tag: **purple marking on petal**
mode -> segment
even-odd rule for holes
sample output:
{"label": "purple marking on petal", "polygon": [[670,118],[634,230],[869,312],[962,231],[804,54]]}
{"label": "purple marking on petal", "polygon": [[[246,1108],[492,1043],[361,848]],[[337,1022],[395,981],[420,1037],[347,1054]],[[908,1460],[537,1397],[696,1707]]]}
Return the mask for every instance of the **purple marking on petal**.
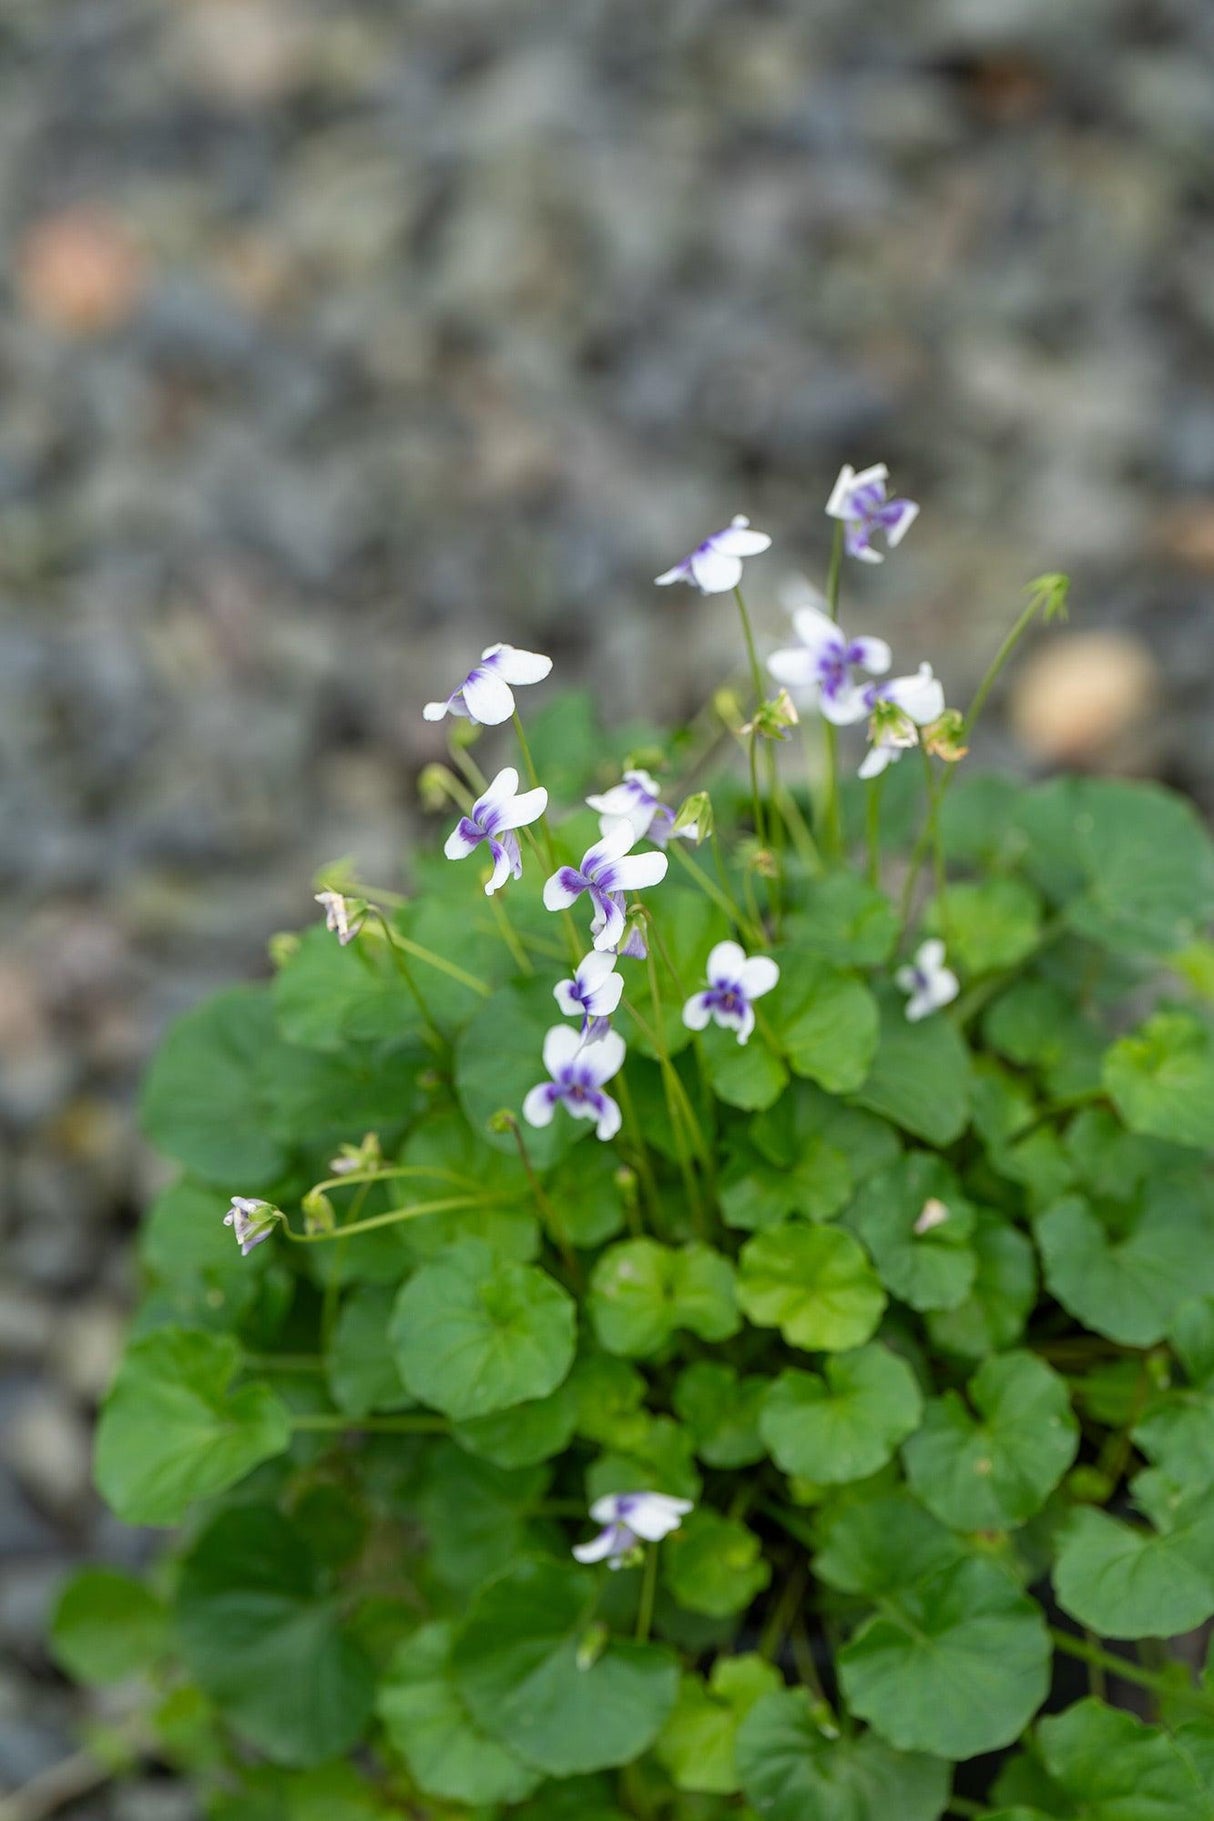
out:
{"label": "purple marking on petal", "polygon": [[557,876],[564,889],[572,893],[578,894],[590,888],[591,880],[575,868],[568,866],[559,867]]}

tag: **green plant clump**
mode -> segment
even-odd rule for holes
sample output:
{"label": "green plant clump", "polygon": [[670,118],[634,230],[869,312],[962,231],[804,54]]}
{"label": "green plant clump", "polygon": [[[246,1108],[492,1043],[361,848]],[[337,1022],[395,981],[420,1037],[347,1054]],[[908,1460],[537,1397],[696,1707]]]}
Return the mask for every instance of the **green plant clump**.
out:
{"label": "green plant clump", "polygon": [[[337,871],[319,882],[328,921],[273,942],[273,981],[226,990],[174,1026],[146,1082],[144,1127],[182,1173],[152,1206],[139,1240],[144,1296],[99,1424],[96,1481],[120,1520],[176,1532],[146,1584],[92,1569],[64,1590],[52,1637],[61,1664],[87,1682],[144,1679],[136,1749],[187,1771],[212,1821],[620,1821],[930,1821],[947,1813],[1010,1821],[1209,1821],[1214,1815],[1214,1673],[1196,1677],[1160,1643],[1214,1618],[1214,947],[1214,846],[1187,804],[1149,783],[969,776],[961,760],[991,682],[1022,633],[1063,611],[1064,578],[1041,578],[967,713],[949,711],[929,666],[888,681],[889,648],[837,629],[843,560],[907,529],[879,471],[844,473],[825,593],[801,592],[785,649],[761,659],[739,587],[741,567],[770,541],[738,520],[671,573],[707,594],[737,592],[747,669],[684,729],[599,731],[590,697],[514,698],[552,668],[538,655],[495,647],[428,717],[453,729],[448,761],[422,775],[423,803],[447,819],[402,899]],[[860,777],[840,778],[851,725],[869,735]],[[1115,1705],[1130,1684],[1148,1720]]]}

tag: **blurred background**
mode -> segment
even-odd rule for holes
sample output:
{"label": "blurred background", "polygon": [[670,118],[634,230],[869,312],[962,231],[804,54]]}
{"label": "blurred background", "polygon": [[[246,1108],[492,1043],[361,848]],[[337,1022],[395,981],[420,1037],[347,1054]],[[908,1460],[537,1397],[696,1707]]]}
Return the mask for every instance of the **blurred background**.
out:
{"label": "blurred background", "polygon": [[[1030,770],[1064,764],[1158,775],[1214,806],[1214,10],[1199,0],[263,0],[5,0],[0,15],[0,230],[7,274],[0,334],[0,857],[7,903],[0,980],[0,1165],[7,1267],[0,1299],[0,1787],[22,1784],[71,1751],[76,1711],[39,1644],[48,1599],[68,1563],[135,1549],[88,1493],[90,1415],[114,1362],[127,1294],[125,1240],[155,1171],[133,1132],[133,1088],[164,1023],[220,982],[262,970],[267,935],[310,918],[315,867],[343,854],[392,884],[415,823],[414,777],[437,737],[418,714],[494,638],[552,652],[564,680],[592,677],[608,715],[690,709],[739,657],[730,601],[654,589],[650,578],[739,510],[778,541],[748,572],[752,605],[768,643],[783,626],[775,585],[790,568],[821,575],[829,534],[820,509],[840,463],[884,461],[924,511],[893,563],[849,574],[849,625],[890,636],[902,670],[929,656],[961,702],[1037,572],[1072,571],[1073,628],[1032,645],[1000,699],[982,756]],[[87,1808],[117,1821],[177,1821],[191,1800],[173,1785],[139,1779]]]}

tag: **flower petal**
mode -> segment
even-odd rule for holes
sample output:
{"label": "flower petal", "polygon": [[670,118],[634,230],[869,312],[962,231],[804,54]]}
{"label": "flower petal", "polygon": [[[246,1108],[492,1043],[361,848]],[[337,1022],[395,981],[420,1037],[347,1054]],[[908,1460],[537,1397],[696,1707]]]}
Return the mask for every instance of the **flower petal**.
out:
{"label": "flower petal", "polygon": [[688,999],[683,1007],[682,1020],[686,1027],[694,1031],[703,1031],[707,1026],[711,1017],[710,994],[706,991],[701,991]]}
{"label": "flower petal", "polygon": [[578,980],[585,992],[591,993],[597,990],[615,970],[617,958],[613,955],[591,950],[579,963],[576,971]]}
{"label": "flower petal", "polygon": [[872,675],[882,675],[887,672],[892,661],[892,652],[888,643],[881,639],[869,636],[864,636],[851,641],[848,654],[851,661]]}
{"label": "flower petal", "polygon": [[889,547],[894,548],[900,543],[919,514],[920,509],[917,503],[907,499],[893,502],[899,510],[892,522],[887,521],[884,526]]}
{"label": "flower petal", "polygon": [[544,1038],[542,1053],[544,1066],[554,1079],[573,1062],[584,1046],[579,1032],[566,1025],[557,1025],[549,1029]]}
{"label": "flower petal", "polygon": [[[602,1037],[584,1045],[580,1059],[590,1080],[596,1085],[601,1086],[614,1077],[622,1066],[626,1055],[626,1042],[618,1032],[611,1031]],[[569,1027],[557,1027],[566,1032]]]}
{"label": "flower petal", "polygon": [[793,624],[797,638],[807,650],[817,656],[845,649],[847,641],[840,628],[830,615],[815,605],[799,606],[793,613]]}
{"label": "flower petal", "polygon": [[596,1017],[610,1016],[617,1009],[622,997],[624,982],[620,975],[612,973],[595,988],[590,996],[589,1009]]}
{"label": "flower petal", "polygon": [[882,698],[891,701],[919,726],[926,725],[939,718],[944,711],[945,701],[942,685],[934,676],[930,663],[924,661],[915,674],[892,679],[880,687]]}
{"label": "flower petal", "polygon": [[696,551],[688,561],[692,578],[701,591],[706,594],[728,592],[737,586],[742,576],[743,566],[741,558],[713,548],[709,546]]}
{"label": "flower petal", "polygon": [[624,901],[622,897],[592,885],[590,889],[591,899],[597,909],[592,925],[594,931],[593,942],[596,951],[616,950],[625,931]]}
{"label": "flower petal", "polygon": [[615,1552],[616,1544],[616,1530],[613,1524],[605,1528],[590,1542],[572,1547],[572,1554],[580,1563],[591,1564],[605,1559]]}
{"label": "flower petal", "polygon": [[714,534],[710,541],[716,551],[732,556],[742,558],[763,553],[771,547],[772,540],[769,535],[751,529],[747,521],[736,521],[730,526]]}
{"label": "flower petal", "polygon": [[691,1502],[656,1493],[644,1493],[629,1506],[627,1520],[628,1526],[636,1535],[650,1541],[658,1541],[678,1528],[682,1517],[692,1509]]}
{"label": "flower petal", "polygon": [[553,995],[561,1011],[569,1017],[583,1017],[585,1008],[577,994],[574,981],[566,979],[560,982],[553,988]]}
{"label": "flower petal", "polygon": [[529,825],[545,813],[548,802],[548,791],[542,786],[518,795],[502,807],[497,817],[497,828],[501,831],[508,831]]}
{"label": "flower petal", "polygon": [[[485,895],[491,896],[506,883],[514,870],[517,851],[517,842],[512,849],[506,842],[490,838],[488,844],[494,863],[493,871],[484,888]],[[521,862],[518,869],[521,872]]]}
{"label": "flower petal", "polygon": [[916,964],[923,973],[930,975],[941,968],[945,960],[946,948],[944,941],[939,938],[929,938],[920,945],[915,958]]}
{"label": "flower petal", "polygon": [[609,869],[611,891],[634,891],[658,884],[664,879],[669,867],[669,859],[664,853],[655,850],[639,854],[628,854],[612,863]]}
{"label": "flower petal", "polygon": [[524,1098],[522,1109],[524,1119],[534,1127],[545,1127],[551,1123],[555,1112],[555,1099],[551,1091],[551,1083],[540,1083],[531,1089]]}
{"label": "flower petal", "polygon": [[423,717],[426,721],[435,722],[444,718],[452,710],[450,698],[446,701],[435,701],[425,704],[423,708]]}
{"label": "flower petal", "polygon": [[655,585],[664,586],[677,582],[691,580],[690,567],[690,559],[685,558],[668,570],[654,579]]}
{"label": "flower petal", "polygon": [[489,670],[477,668],[470,673],[463,686],[462,692],[471,718],[480,724],[489,726],[502,724],[510,719],[514,712],[514,697],[506,682]]}
{"label": "flower petal", "polygon": [[634,845],[635,837],[627,819],[621,818],[605,831],[599,841],[587,849],[583,857],[581,869],[584,875],[591,877],[604,866],[620,859]]}
{"label": "flower petal", "polygon": [[473,819],[484,821],[487,814],[498,811],[515,796],[518,789],[519,777],[517,770],[512,767],[506,767],[499,771],[473,806]]}
{"label": "flower petal", "polygon": [[570,908],[587,888],[587,881],[575,868],[565,866],[560,868],[546,880],[543,890],[543,903],[550,912]]}
{"label": "flower petal", "polygon": [[732,940],[726,939],[716,944],[708,956],[705,975],[712,984],[736,984],[740,979],[747,960],[745,952],[739,944]]}
{"label": "flower petal", "polygon": [[603,1093],[600,1097],[600,1109],[596,1129],[596,1135],[600,1141],[609,1141],[620,1131],[622,1123],[622,1116],[619,1104],[609,1095]]}
{"label": "flower petal", "polygon": [[770,655],[767,661],[768,671],[777,682],[790,689],[803,690],[817,687],[820,681],[818,660],[815,654],[801,647],[791,647],[778,650]]}
{"label": "flower petal", "polygon": [[883,744],[878,744],[873,746],[858,769],[858,778],[867,781],[880,775],[891,764],[901,757],[901,749]]}
{"label": "flower petal", "polygon": [[869,710],[865,689],[860,684],[845,684],[833,695],[823,690],[818,705],[823,717],[836,726],[852,725],[865,717]]}
{"label": "flower petal", "polygon": [[492,668],[498,677],[508,684],[519,685],[533,684],[543,680],[551,673],[553,662],[549,657],[501,643],[491,646],[482,655],[482,661],[493,659]]}
{"label": "flower petal", "polygon": [[757,956],[746,960],[739,976],[740,985],[747,998],[753,1000],[770,992],[778,983],[780,975],[778,964],[768,956]]}
{"label": "flower petal", "polygon": [[457,859],[465,857],[474,852],[484,838],[482,831],[468,817],[463,817],[449,835],[444,845],[444,854],[451,859]]}

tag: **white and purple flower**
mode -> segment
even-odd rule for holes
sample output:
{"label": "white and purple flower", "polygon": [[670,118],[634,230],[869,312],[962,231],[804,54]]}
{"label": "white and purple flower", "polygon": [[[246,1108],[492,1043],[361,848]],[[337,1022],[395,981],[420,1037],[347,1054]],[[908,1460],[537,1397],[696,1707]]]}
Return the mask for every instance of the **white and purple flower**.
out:
{"label": "white and purple flower", "polygon": [[554,989],[554,996],[562,1012],[569,1016],[581,1018],[582,1037],[591,1040],[604,1034],[609,1027],[608,1021],[617,1008],[623,993],[623,979],[615,971],[618,956],[610,952],[592,950],[578,965],[572,978],[560,982]]}
{"label": "white and purple flower", "polygon": [[869,737],[871,749],[859,769],[859,777],[866,780],[880,775],[888,766],[901,758],[903,752],[919,744],[919,729],[939,720],[945,708],[943,688],[928,662],[923,662],[917,673],[870,685],[862,691],[863,710],[870,715]]}
{"label": "white and purple flower", "polygon": [[623,1038],[613,1030],[588,1042],[569,1025],[550,1028],[543,1043],[543,1061],[551,1079],[532,1088],[523,1100],[523,1117],[535,1128],[550,1125],[557,1105],[563,1103],[571,1116],[595,1120],[598,1139],[610,1140],[621,1127],[621,1111],[616,1101],[601,1090],[623,1065],[626,1048]]}
{"label": "white and purple flower", "polygon": [[770,957],[760,956],[748,958],[738,943],[728,940],[717,943],[709,955],[706,968],[708,987],[689,998],[683,1008],[683,1023],[693,1031],[704,1030],[710,1021],[736,1032],[739,1044],[746,1044],[755,1025],[754,1000],[771,991],[778,984],[780,969]]}
{"label": "white and purple flower", "polygon": [[865,688],[853,679],[853,670],[860,669],[872,676],[883,675],[891,663],[890,646],[882,639],[867,637],[849,639],[835,621],[809,597],[793,610],[793,622],[799,645],[774,652],[767,662],[772,677],[818,708],[824,717],[838,726],[861,720],[866,712]]}
{"label": "white and purple flower", "polygon": [[674,829],[675,811],[662,801],[660,786],[646,770],[631,769],[624,772],[622,782],[605,792],[589,796],[585,800],[588,806],[600,813],[600,830],[605,836],[622,819],[632,826],[635,841],[647,836],[663,848]]}
{"label": "white and purple flower", "polygon": [[896,548],[920,512],[918,505],[909,499],[887,497],[888,467],[882,463],[859,472],[846,464],[841,470],[826,506],[825,513],[845,524],[844,543],[848,554],[864,562],[881,563],[884,554],[872,547],[871,540],[875,532],[883,533],[889,548]]}
{"label": "white and purple flower", "polygon": [[732,590],[740,584],[744,558],[765,552],[771,545],[771,536],[752,530],[748,517],[736,515],[729,526],[709,536],[684,559],[655,579],[659,586],[683,581],[705,594],[724,593]]}
{"label": "white and purple flower", "polygon": [[512,687],[533,684],[545,679],[552,670],[552,659],[499,642],[484,650],[480,661],[444,702],[429,702],[423,709],[424,719],[437,722],[449,714],[469,719],[478,724],[492,726],[507,722],[516,711]]}
{"label": "white and purple flower", "polygon": [[911,963],[898,969],[895,975],[896,985],[909,996],[905,1015],[909,1021],[917,1022],[952,1002],[958,996],[959,984],[956,974],[945,965],[945,943],[933,937],[920,946]]}
{"label": "white and purple flower", "polygon": [[578,1561],[587,1564],[605,1560],[612,1570],[625,1566],[646,1541],[657,1542],[680,1527],[682,1518],[692,1510],[692,1502],[661,1493],[642,1491],[609,1495],[595,1501],[590,1508],[591,1519],[602,1526],[599,1535],[588,1543],[575,1546],[571,1552]]}
{"label": "white and purple flower", "polygon": [[514,768],[507,767],[499,772],[473,806],[471,814],[463,817],[448,837],[444,847],[445,856],[452,859],[467,857],[482,843],[486,843],[494,863],[492,875],[484,888],[486,895],[492,895],[511,877],[517,879],[522,876],[522,861],[516,829],[529,825],[543,815],[547,807],[548,793],[542,786],[520,794],[518,790],[519,776]]}
{"label": "white and purple flower", "polygon": [[229,1209],[223,1219],[223,1225],[232,1227],[242,1255],[246,1257],[254,1247],[269,1237],[280,1215],[280,1211],[262,1199],[233,1196]]}
{"label": "white and purple flower", "polygon": [[331,889],[315,894],[315,901],[324,907],[326,915],[326,928],[337,935],[340,946],[345,946],[357,935],[365,916],[365,910],[353,910],[344,895]]}
{"label": "white and purple flower", "polygon": [[543,894],[545,906],[552,912],[570,908],[584,892],[589,894],[596,913],[591,927],[596,950],[616,950],[625,931],[625,893],[662,882],[670,863],[664,854],[656,851],[637,855],[629,852],[636,838],[628,818],[621,818],[601,840],[586,851],[579,867],[563,866],[546,881]]}

